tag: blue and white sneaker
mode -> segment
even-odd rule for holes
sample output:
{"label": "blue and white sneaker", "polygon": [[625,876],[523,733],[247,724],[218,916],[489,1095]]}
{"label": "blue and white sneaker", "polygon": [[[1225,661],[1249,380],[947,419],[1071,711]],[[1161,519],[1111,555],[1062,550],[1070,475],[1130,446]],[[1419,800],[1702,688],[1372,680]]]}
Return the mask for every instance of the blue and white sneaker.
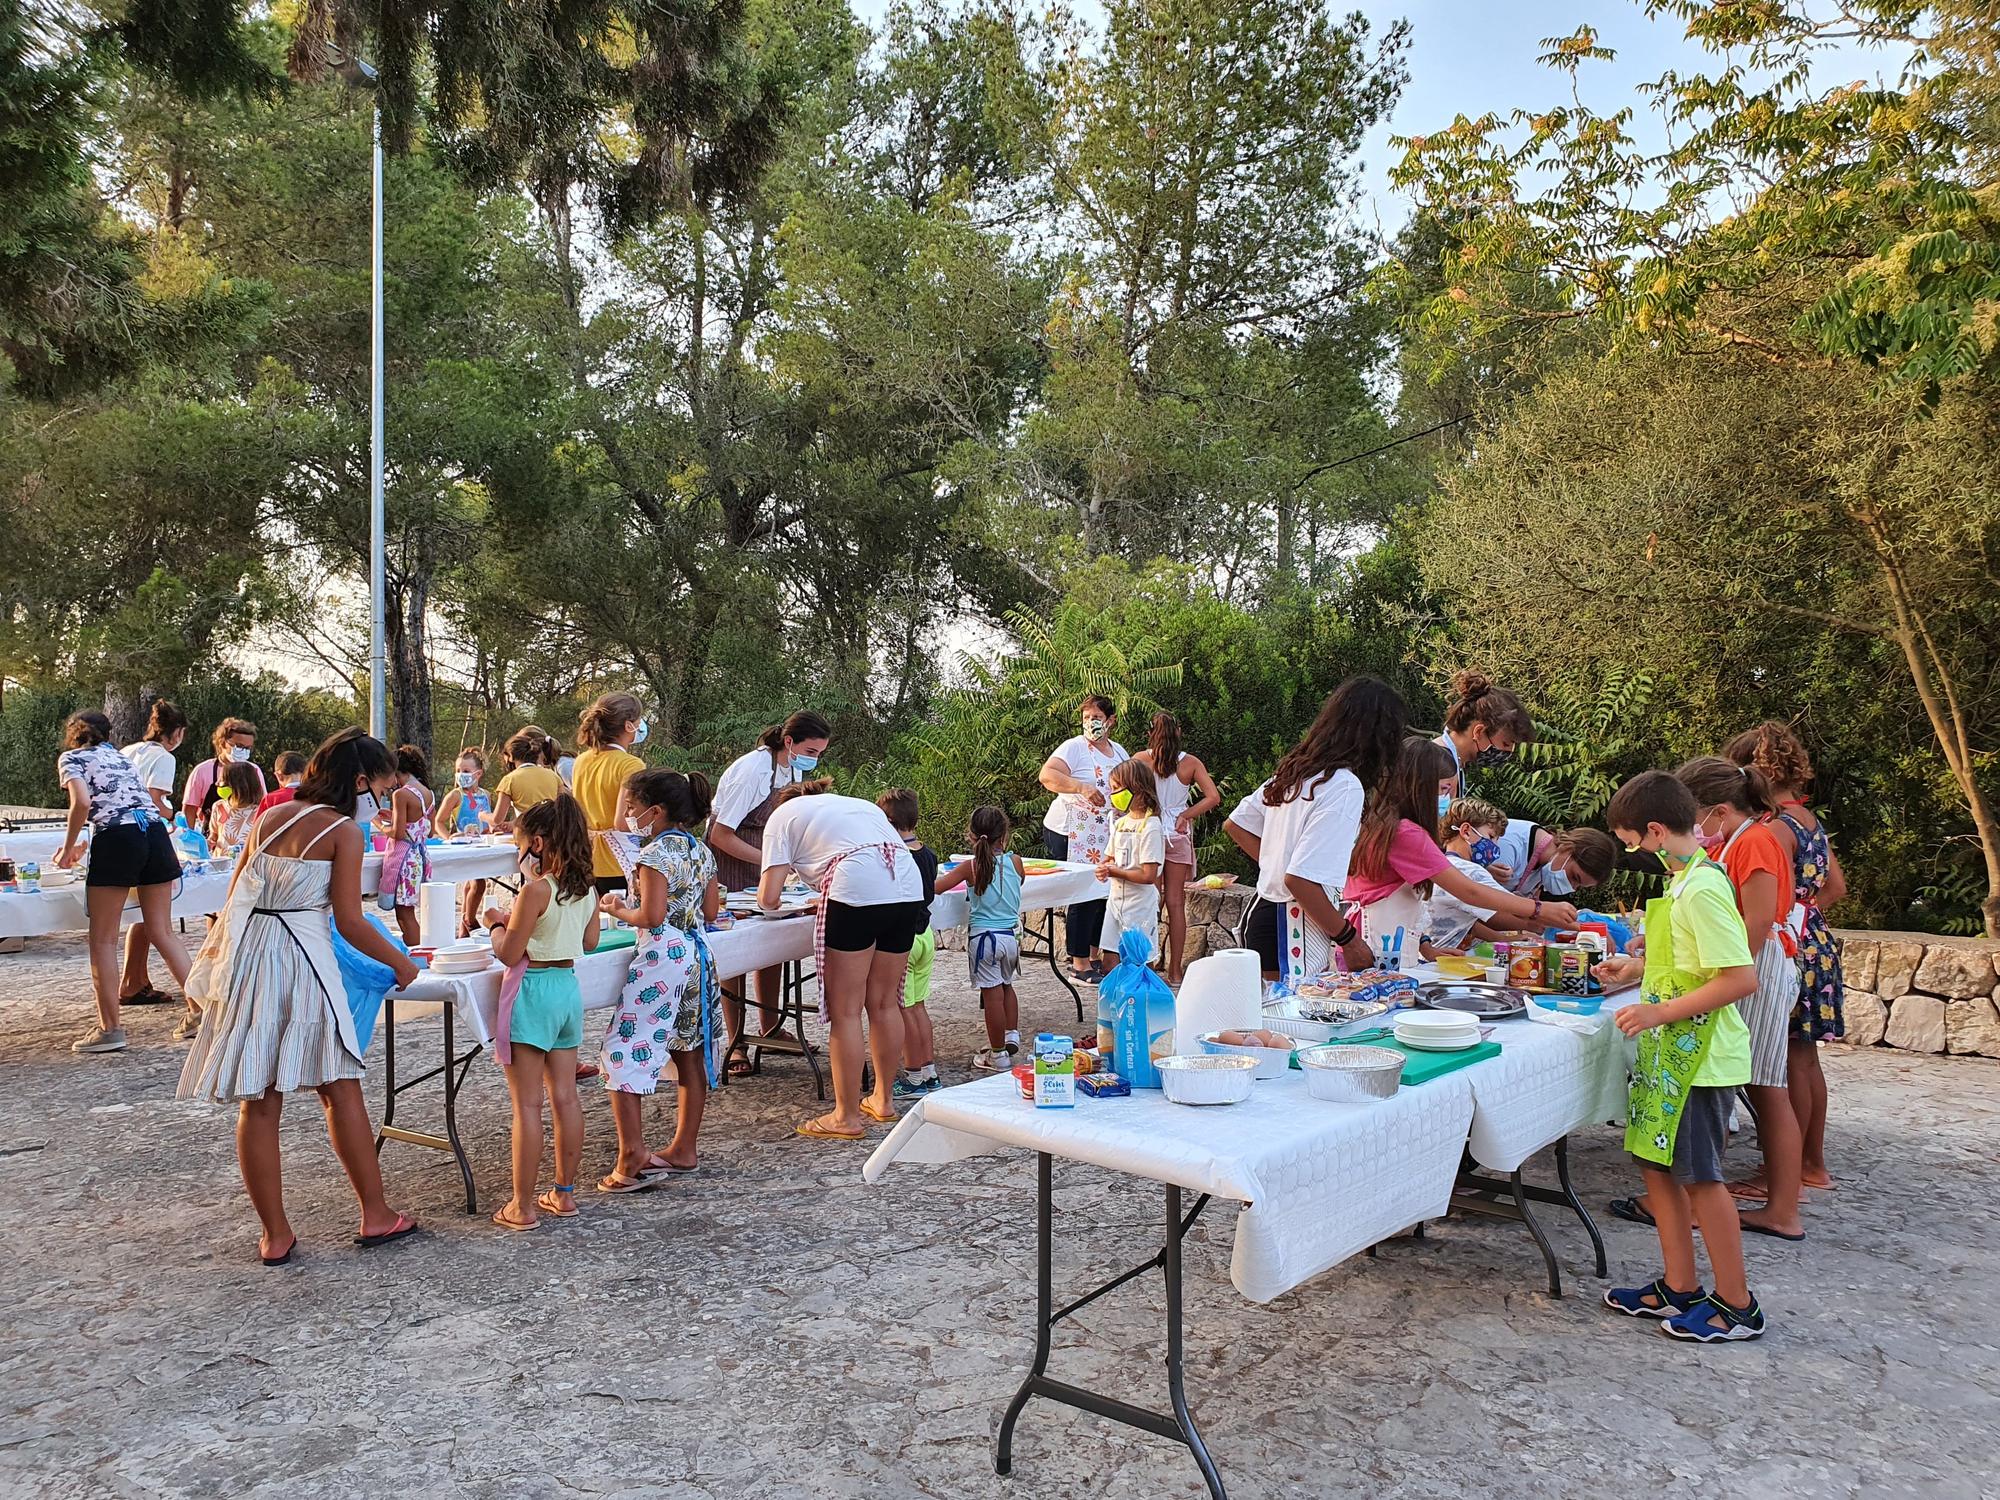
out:
{"label": "blue and white sneaker", "polygon": [[1708,1294],[1700,1287],[1689,1293],[1675,1292],[1661,1279],[1643,1287],[1608,1289],[1603,1298],[1604,1305],[1629,1316],[1664,1320],[1685,1314],[1705,1300]]}
{"label": "blue and white sneaker", "polygon": [[892,1083],[892,1097],[896,1099],[910,1099],[919,1098],[929,1091],[929,1085],[922,1081],[912,1081],[900,1075]]}
{"label": "blue and white sneaker", "polygon": [[1662,1332],[1679,1340],[1704,1343],[1756,1340],[1766,1332],[1766,1320],[1753,1295],[1747,1308],[1739,1310],[1731,1307],[1718,1296],[1709,1293],[1695,1305],[1661,1323]]}

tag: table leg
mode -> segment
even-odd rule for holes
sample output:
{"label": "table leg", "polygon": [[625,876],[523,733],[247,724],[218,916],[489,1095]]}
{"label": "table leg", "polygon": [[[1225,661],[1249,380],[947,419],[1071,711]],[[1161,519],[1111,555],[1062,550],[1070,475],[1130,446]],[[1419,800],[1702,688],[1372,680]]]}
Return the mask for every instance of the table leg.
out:
{"label": "table leg", "polygon": [[1556,1142],[1554,1151],[1561,1194],[1586,1231],[1592,1243],[1595,1256],[1595,1274],[1600,1278],[1608,1277],[1608,1264],[1604,1242],[1594,1219],[1576,1193],[1571,1179],[1568,1155],[1568,1140],[1566,1136]]}
{"label": "table leg", "polygon": [[1184,1384],[1184,1351],[1182,1242],[1185,1229],[1180,1210],[1181,1188],[1171,1184],[1166,1187],[1166,1233],[1164,1273],[1167,1305],[1167,1369],[1169,1392],[1175,1419],[1212,1496],[1221,1500],[1225,1493],[1219,1473],[1196,1427],[1186,1399]]}
{"label": "table leg", "polygon": [[376,1139],[376,1151],[379,1156],[386,1132],[393,1125],[397,1095],[395,1045],[396,1024],[394,999],[386,996],[379,1024],[383,1031],[384,1041],[383,1072],[385,1091],[382,1116]]}
{"label": "table leg", "polygon": [[1525,1184],[1519,1167],[1504,1178],[1482,1175],[1468,1152],[1464,1156],[1454,1188],[1451,1207],[1459,1211],[1513,1220],[1525,1225],[1543,1257],[1548,1276],[1550,1296],[1562,1297],[1560,1266],[1546,1234],[1530,1207],[1530,1202],[1570,1206],[1571,1199],[1554,1190]]}
{"label": "table leg", "polygon": [[443,1010],[443,1025],[445,1068],[445,1092],[444,1107],[446,1136],[460,1171],[466,1195],[467,1214],[475,1214],[477,1210],[475,1181],[459,1132],[456,1117],[457,1098],[477,1049],[458,1063],[455,1057],[454,1005],[446,1005]]}
{"label": "table leg", "polygon": [[1050,1351],[1052,1327],[1052,1157],[1047,1153],[1037,1153],[1037,1244],[1036,1343],[1034,1359],[1029,1373],[1006,1408],[996,1437],[994,1464],[996,1473],[1005,1476],[1011,1472],[1011,1446],[1015,1424],[1046,1371]]}
{"label": "table leg", "polygon": [[1543,1256],[1548,1273],[1550,1295],[1556,1299],[1562,1296],[1560,1267],[1545,1233],[1529,1208],[1523,1186],[1521,1169],[1517,1168],[1510,1176],[1513,1198],[1521,1220],[1525,1224]]}
{"label": "table leg", "polygon": [[750,1007],[745,1010],[745,1035],[740,1039],[753,1074],[761,1074],[761,1055],[764,1050],[803,1057],[812,1072],[817,1100],[826,1100],[825,1079],[818,1060],[818,1049],[807,1040],[804,1011],[807,974],[795,960],[783,966],[781,986],[779,1029],[782,1033],[788,1021],[793,1030],[790,1038],[770,1039],[750,1030]]}
{"label": "table leg", "polygon": [[[443,1006],[443,1064],[402,1083],[396,1077],[394,997],[384,999],[384,1013],[377,1026],[383,1029],[385,1097],[381,1122],[375,1135],[378,1156],[385,1140],[391,1139],[451,1152],[458,1167],[465,1188],[468,1213],[477,1213],[476,1184],[456,1121],[456,1105],[473,1061],[485,1051],[478,1043],[462,1056],[456,1055],[455,1007],[448,1003]],[[445,1132],[443,1136],[394,1124],[396,1103],[401,1093],[443,1075]]]}
{"label": "table leg", "polygon": [[1024,917],[1023,931],[1032,933],[1044,948],[1051,972],[1061,986],[1070,993],[1075,1006],[1077,1022],[1084,1021],[1084,1009],[1080,994],[1067,967],[1056,950],[1053,937],[1054,917],[1053,908],[1043,913],[1043,925],[1039,928],[1030,928]]}

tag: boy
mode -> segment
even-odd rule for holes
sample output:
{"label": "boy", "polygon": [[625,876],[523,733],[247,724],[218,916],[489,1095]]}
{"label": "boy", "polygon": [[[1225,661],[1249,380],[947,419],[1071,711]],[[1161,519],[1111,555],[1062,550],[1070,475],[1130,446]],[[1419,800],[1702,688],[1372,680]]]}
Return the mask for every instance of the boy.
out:
{"label": "boy", "polygon": [[[1760,1338],[1766,1321],[1747,1285],[1737,1208],[1724,1182],[1723,1159],[1731,1097],[1751,1077],[1749,1033],[1733,1002],[1755,993],[1756,973],[1731,883],[1723,870],[1703,853],[1695,833],[1698,811],[1692,794],[1670,773],[1651,770],[1620,787],[1607,810],[1606,824],[1631,853],[1657,858],[1668,877],[1667,895],[1647,905],[1645,956],[1608,958],[1596,971],[1611,986],[1643,978],[1640,999],[1616,1011],[1618,1029],[1639,1042],[1631,1083],[1626,1148],[1638,1159],[1646,1185],[1646,1204],[1661,1240],[1665,1272],[1649,1286],[1607,1290],[1605,1305],[1630,1316],[1655,1319],[1671,1337],[1704,1343]],[[1717,1285],[1712,1294],[1700,1288],[1692,1237],[1698,1222]]]}
{"label": "boy", "polygon": [[291,801],[295,796],[306,770],[306,757],[298,751],[285,751],[278,756],[274,764],[274,770],[280,786],[264,795],[257,805],[259,815],[273,807]]}
{"label": "boy", "polygon": [[[1502,887],[1485,866],[1498,857],[1497,835],[1508,823],[1505,813],[1484,801],[1463,797],[1453,801],[1446,814],[1444,826],[1450,835],[1444,847],[1451,864],[1469,879],[1498,891]],[[1426,946],[1460,952],[1468,942],[1500,936],[1500,931],[1483,925],[1495,915],[1495,909],[1469,905],[1441,889],[1435,889],[1429,901]]]}
{"label": "boy", "polygon": [[[935,932],[926,926],[913,943],[907,968],[903,1004],[904,1071],[892,1084],[892,1096],[903,1099],[918,1097],[944,1087],[936,1072],[932,1026],[927,1011],[936,947]],[[903,840],[920,872],[926,909],[934,898],[939,860],[918,837],[919,803],[915,791],[896,787],[881,794],[876,802]]]}

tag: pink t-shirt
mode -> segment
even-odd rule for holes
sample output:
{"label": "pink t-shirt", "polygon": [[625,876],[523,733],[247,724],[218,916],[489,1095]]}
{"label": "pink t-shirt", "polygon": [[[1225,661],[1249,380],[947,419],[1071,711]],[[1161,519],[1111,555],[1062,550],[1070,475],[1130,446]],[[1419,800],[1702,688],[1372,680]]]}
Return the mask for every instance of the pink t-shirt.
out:
{"label": "pink t-shirt", "polygon": [[1348,901],[1366,904],[1383,899],[1404,886],[1432,880],[1450,868],[1446,854],[1429,833],[1413,822],[1401,820],[1392,836],[1388,852],[1389,871],[1377,874],[1356,871],[1350,875],[1343,890]]}

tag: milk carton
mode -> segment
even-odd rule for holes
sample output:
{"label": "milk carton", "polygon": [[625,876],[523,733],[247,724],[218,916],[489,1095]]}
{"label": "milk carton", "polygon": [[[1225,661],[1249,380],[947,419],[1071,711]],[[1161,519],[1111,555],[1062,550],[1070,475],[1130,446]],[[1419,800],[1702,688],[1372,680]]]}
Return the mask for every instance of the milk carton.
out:
{"label": "milk carton", "polygon": [[1037,1108],[1072,1108],[1075,1104],[1075,1064],[1072,1039],[1065,1035],[1042,1033],[1036,1036],[1033,1067],[1034,1103]]}

